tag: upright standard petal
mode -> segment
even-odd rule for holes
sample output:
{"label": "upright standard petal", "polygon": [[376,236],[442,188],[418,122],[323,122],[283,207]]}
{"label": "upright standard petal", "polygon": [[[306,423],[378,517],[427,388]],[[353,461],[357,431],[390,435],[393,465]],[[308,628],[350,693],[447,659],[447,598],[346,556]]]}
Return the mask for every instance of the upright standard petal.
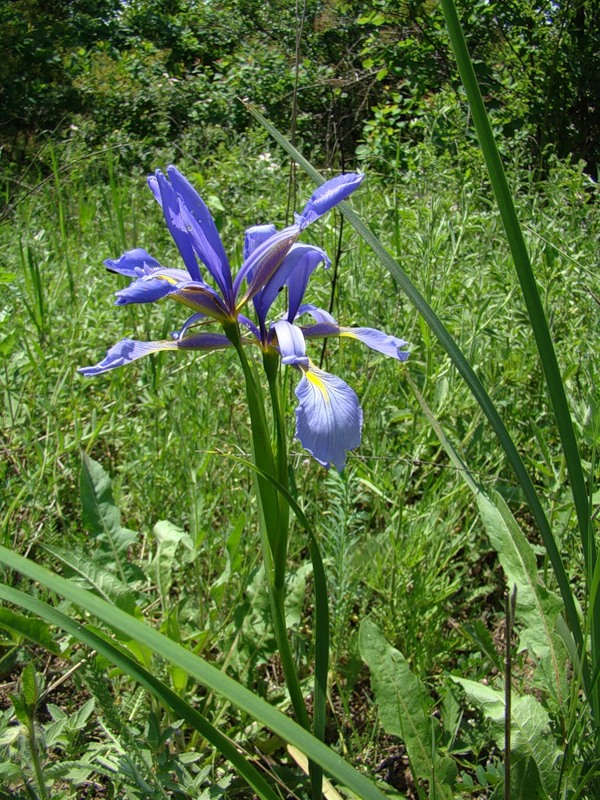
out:
{"label": "upright standard petal", "polygon": [[[301,246],[307,248],[303,253],[296,266],[290,273],[286,281],[289,293],[288,302],[288,320],[292,321],[295,317],[299,307],[303,299],[310,277],[318,265],[322,262],[326,270],[331,265],[331,261],[325,252],[319,248],[312,246]],[[280,270],[283,271],[283,264]]]}
{"label": "upright standard petal", "polygon": [[238,298],[243,280],[248,280],[248,286],[242,297],[237,300],[237,310],[239,310],[262,289],[275,273],[292,246],[300,235],[300,228],[296,225],[292,225],[270,236],[260,244],[254,248],[242,265],[234,281],[234,295]]}
{"label": "upright standard petal", "polygon": [[321,249],[312,245],[296,243],[292,246],[276,271],[264,287],[254,298],[255,307],[260,323],[264,324],[266,317],[271,306],[284,286],[288,285],[289,293],[289,314],[294,314],[301,301],[311,274],[319,264],[324,263],[325,267],[330,266],[330,260],[325,252]]}
{"label": "upright standard petal", "polygon": [[[181,197],[185,206],[201,228],[204,236],[217,260],[212,266],[221,276],[224,283],[231,287],[231,278],[229,262],[214,220],[207,206],[188,180],[172,165],[167,168],[168,175],[175,190]],[[211,274],[216,278],[211,269]]]}
{"label": "upright standard petal", "polygon": [[[207,232],[194,213],[184,203],[180,203],[181,217],[188,231],[194,252],[203,263],[219,288],[224,299],[229,307],[233,307],[233,290],[229,263],[225,256],[221,242],[213,222],[214,235],[208,238]],[[214,248],[214,236],[215,234],[219,244],[218,253]],[[197,200],[204,205],[198,195]],[[208,215],[212,221],[207,208],[205,207]]]}
{"label": "upright standard petal", "polygon": [[356,173],[346,173],[338,176],[324,183],[314,192],[301,213],[296,215],[295,220],[302,230],[343,200],[351,193],[360,186],[364,176]]}
{"label": "upright standard petal", "polygon": [[276,227],[271,224],[254,226],[246,230],[244,236],[243,258],[245,262],[258,246],[259,246],[276,233]]}
{"label": "upright standard petal", "polygon": [[179,198],[171,184],[160,170],[157,170],[154,176],[148,177],[148,183],[157,201],[161,206],[168,229],[181,255],[185,265],[192,279],[198,281],[203,281],[196,258],[192,239],[182,216]]}

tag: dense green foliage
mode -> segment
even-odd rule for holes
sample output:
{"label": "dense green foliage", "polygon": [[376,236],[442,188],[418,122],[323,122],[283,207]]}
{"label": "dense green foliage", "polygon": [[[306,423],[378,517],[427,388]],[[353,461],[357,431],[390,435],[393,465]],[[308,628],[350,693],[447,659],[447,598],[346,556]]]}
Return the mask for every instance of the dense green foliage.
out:
{"label": "dense green foliage", "polygon": [[[113,308],[113,295],[126,281],[103,270],[102,260],[142,246],[170,267],[182,265],[142,173],[175,161],[209,204],[234,267],[241,263],[244,228],[269,221],[281,227],[312,189],[237,100],[248,97],[330,174],[357,161],[367,176],[351,204],[408,274],[459,345],[494,401],[535,482],[586,625],[591,617],[569,479],[526,309],[478,148],[437,1],[307,2],[303,4],[183,0],[0,0],[4,50],[0,71],[2,213],[0,217],[0,485],[0,544],[54,570],[181,646],[290,715],[260,559],[253,475],[244,463],[252,448],[242,374],[233,353],[162,353],[88,382],[76,373],[124,335],[146,340],[167,337],[188,315],[175,304]],[[337,212],[311,227],[305,238],[334,256],[333,269],[314,273],[307,300],[332,311],[341,324],[379,327],[410,341],[411,359],[402,366],[349,340],[308,345],[312,359],[352,382],[364,409],[363,442],[341,475],[325,470],[290,441],[291,491],[319,538],[327,574],[331,620],[327,743],[393,797],[494,798],[503,795],[506,627],[511,627],[513,798],[600,797],[598,731],[581,687],[557,584],[529,510],[482,412],[436,338],[362,239]],[[297,757],[263,726],[133,635],[114,637],[94,612],[0,565],[0,797],[63,799],[100,797],[193,799],[253,797],[221,750],[194,727],[193,713],[204,714],[265,777],[276,796],[309,797]],[[459,6],[487,107],[502,149],[571,410],[593,511],[598,506],[600,295],[597,270],[600,217],[595,175],[600,141],[599,13],[593,0],[541,3],[462,0]],[[285,614],[305,698],[313,691],[315,608],[305,529],[293,521]],[[88,642],[18,600],[16,588],[87,625]],[[139,671],[115,666],[93,637],[119,649]],[[284,397],[289,429],[293,427],[296,377],[287,376]],[[141,689],[153,679],[169,687],[172,705]],[[507,586],[518,585],[515,619],[503,607]]]}
{"label": "dense green foliage", "polygon": [[[201,156],[247,131],[250,122],[237,98],[247,98],[261,107],[279,128],[303,139],[304,147],[329,163],[350,163],[358,153],[384,171],[390,162],[406,167],[406,147],[431,136],[441,152],[456,152],[456,139],[464,130],[464,102],[438,3],[434,0],[372,3],[309,0],[290,13],[288,4],[230,0],[216,5],[198,0],[134,0],[125,4],[117,0],[50,2],[43,0],[3,0],[0,9],[4,51],[0,72],[0,139],[7,162],[19,162],[35,153],[50,132],[85,146],[126,148],[130,164],[149,166],[151,149],[184,146],[188,155]],[[461,0],[459,9],[494,126],[509,140],[522,140],[533,167],[547,167],[550,153],[583,160],[594,176],[599,161],[600,123],[600,11],[593,0],[565,0],[550,4]]]}
{"label": "dense green foliage", "polygon": [[[91,184],[85,161],[75,171],[58,175],[20,202],[0,231],[6,299],[2,320],[4,488],[1,510],[4,543],[61,566],[68,575],[88,576],[122,608],[136,607],[174,640],[193,643],[194,649],[276,704],[287,704],[273,675],[275,646],[267,620],[268,609],[256,562],[257,538],[251,476],[227,456],[250,451],[241,373],[229,353],[192,357],[166,353],[88,383],[74,373],[75,366],[94,362],[123,334],[156,339],[177,327],[183,317],[171,306],[113,309],[110,297],[122,280],[103,271],[100,259],[146,244],[163,260],[175,263],[175,251],[143,180],[126,178],[118,164],[106,164],[109,183]],[[491,681],[501,660],[491,636],[498,636],[501,586],[486,537],[460,475],[449,462],[400,369],[387,360],[350,343],[326,348],[326,368],[350,376],[365,408],[364,442],[342,476],[327,475],[294,444],[291,448],[299,499],[321,536],[329,574],[333,625],[332,744],[374,765],[401,758],[378,734],[373,711],[365,706],[357,624],[368,612],[426,686],[441,694],[444,725],[437,747],[456,762],[463,791],[499,782],[502,766],[493,742],[497,732],[460,723],[460,698],[448,676]],[[547,507],[570,558],[570,576],[576,584],[581,576],[560,453],[544,398],[543,382],[509,259],[478,161],[471,160],[468,179],[422,144],[411,154],[413,169],[382,184],[373,176],[354,203],[433,304],[490,390],[546,498]],[[597,287],[589,282],[600,221],[587,178],[556,162],[547,181],[532,188],[528,172],[512,174],[569,393],[590,476],[599,432],[592,391],[597,379]],[[232,778],[198,755],[194,737],[181,739],[180,751],[167,753],[160,742],[174,735],[175,718],[139,698],[122,674],[116,679],[122,701],[102,687],[102,660],[82,669],[73,700],[65,700],[60,738],[55,725],[45,734],[47,783],[64,778],[75,794],[92,773],[136,796],[134,787],[143,777],[146,795],[159,797],[175,773],[182,782],[180,797],[193,797],[194,787]],[[410,340],[412,352],[409,370],[448,435],[459,445],[485,488],[498,487],[527,528],[519,494],[470,395],[440,349],[360,241],[344,226],[335,313],[343,323],[379,325]],[[284,221],[285,187],[276,151],[266,160],[239,149],[224,163],[201,173],[182,163],[217,214],[226,247],[239,264],[242,229],[252,221]],[[97,535],[78,499],[79,447],[83,447],[114,476],[113,491],[122,524],[117,544]],[[536,683],[552,714],[562,721],[553,740],[562,748],[571,736],[583,737],[577,750],[567,749],[566,768],[575,784],[594,760],[584,742],[585,719],[570,715]],[[191,685],[178,668],[160,667],[174,688],[222,722],[229,734],[252,747],[258,734]],[[303,535],[295,529],[288,615],[293,631],[311,630]],[[32,772],[27,747],[9,727],[0,737],[11,765],[13,786]],[[16,669],[36,653],[23,646],[23,623],[4,619],[14,638],[5,637],[5,669]],[[310,234],[313,241],[335,253],[340,232],[333,218]],[[96,741],[76,735],[88,720],[90,696],[106,732]],[[530,664],[515,652],[514,689],[528,699]],[[319,272],[310,295],[321,306],[329,305],[332,273]],[[302,680],[309,680],[311,656],[297,639]],[[25,633],[48,647],[57,647],[47,628]],[[381,775],[404,791],[403,779],[389,765]],[[51,763],[60,753],[80,764],[59,769]],[[125,725],[121,715],[126,706],[132,722]],[[77,657],[73,641],[64,655]],[[294,401],[290,380],[288,417]]]}

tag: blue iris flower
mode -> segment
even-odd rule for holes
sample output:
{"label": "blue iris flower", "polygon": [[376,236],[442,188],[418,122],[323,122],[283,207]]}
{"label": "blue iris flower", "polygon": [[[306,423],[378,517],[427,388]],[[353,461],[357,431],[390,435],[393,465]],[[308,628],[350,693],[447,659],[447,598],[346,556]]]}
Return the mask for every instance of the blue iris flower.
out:
{"label": "blue iris flower", "polygon": [[[243,265],[234,278],[222,243],[210,211],[192,186],[178,170],[171,166],[165,175],[159,171],[148,179],[149,186],[162,209],[168,227],[187,269],[165,268],[144,249],[130,250],[118,259],[104,261],[109,270],[132,278],[132,284],[116,293],[116,305],[153,302],[169,296],[194,312],[169,340],[148,342],[124,339],[113,346],[98,365],[78,369],[84,376],[96,376],[161,350],[215,350],[229,347],[233,344],[225,333],[204,331],[204,326],[211,318],[225,327],[238,323],[249,333],[242,340],[244,344],[259,344],[263,351],[278,351],[283,363],[298,370],[302,376],[296,391],[299,404],[296,410],[296,435],[304,447],[323,465],[344,469],[347,451],[358,447],[361,438],[362,412],[356,394],[344,381],[317,368],[306,355],[306,340],[335,336],[357,339],[373,349],[401,361],[408,357],[405,341],[370,328],[346,328],[339,326],[330,314],[303,301],[309,278],[319,263],[328,268],[330,261],[323,249],[297,241],[305,228],[339,203],[360,185],[363,176],[351,173],[341,175],[325,183],[315,191],[293,224],[279,231],[272,225],[255,226],[245,232]],[[284,318],[272,324],[266,322],[269,310],[284,286],[288,291],[288,310]],[[251,300],[254,307],[254,320],[242,313]],[[306,315],[313,317],[310,325],[299,324],[298,320]]]}

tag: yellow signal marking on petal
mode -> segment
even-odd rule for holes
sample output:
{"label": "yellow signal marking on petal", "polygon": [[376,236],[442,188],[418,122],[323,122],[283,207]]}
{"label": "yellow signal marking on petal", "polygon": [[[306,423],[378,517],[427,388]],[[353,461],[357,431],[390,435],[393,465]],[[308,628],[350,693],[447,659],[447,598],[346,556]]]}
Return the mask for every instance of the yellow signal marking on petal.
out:
{"label": "yellow signal marking on petal", "polygon": [[161,274],[157,274],[153,273],[155,274],[150,274],[143,277],[143,280],[153,280],[157,279],[166,281],[172,285],[176,285],[178,282],[174,277]]}
{"label": "yellow signal marking on petal", "polygon": [[330,402],[329,393],[326,385],[322,379],[309,368],[305,373],[306,377],[311,383],[321,394],[326,402],[329,403]]}
{"label": "yellow signal marking on petal", "polygon": [[354,332],[350,329],[345,328],[341,328],[339,334],[340,337],[345,337],[349,338],[358,339],[358,338]]}

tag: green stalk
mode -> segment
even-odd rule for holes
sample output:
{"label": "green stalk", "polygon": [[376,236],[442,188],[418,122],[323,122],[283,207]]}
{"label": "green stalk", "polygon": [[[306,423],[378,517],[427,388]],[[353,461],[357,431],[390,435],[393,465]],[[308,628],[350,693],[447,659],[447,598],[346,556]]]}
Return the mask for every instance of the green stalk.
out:
{"label": "green stalk", "polygon": [[39,756],[39,752],[35,729],[34,715],[28,716],[27,726],[29,749],[31,758],[33,765],[39,792],[42,800],[47,800],[48,796],[46,788],[44,774],[41,762]]}
{"label": "green stalk", "polygon": [[[277,468],[278,492],[280,503],[280,535],[278,539],[278,551],[274,554],[276,591],[281,613],[285,616],[285,575],[287,563],[287,551],[290,504],[288,500],[289,494],[287,442],[285,419],[285,411],[282,397],[279,366],[280,360],[278,354],[267,352],[262,356],[268,380],[276,432],[277,451],[276,458]],[[326,688],[328,668],[329,631],[327,594],[324,570],[317,544],[311,532],[309,548],[313,567],[313,577],[315,586],[315,662],[313,708],[313,733],[319,740],[324,741],[326,714]],[[322,792],[323,770],[314,762],[309,760],[309,770],[313,800],[321,800]],[[323,615],[323,590],[326,614]]]}
{"label": "green stalk", "polygon": [[[270,482],[285,499],[287,504],[308,536],[308,545],[313,571],[315,603],[314,610],[314,632],[315,650],[313,716],[313,735],[323,743],[325,736],[327,695],[327,689],[329,666],[329,612],[327,582],[319,545],[311,526],[302,510],[287,489],[266,473],[263,477]],[[319,765],[310,761],[311,766],[311,780],[313,780],[313,798],[320,797],[317,780]],[[238,457],[233,457],[236,461],[255,471],[258,469],[256,465]]]}
{"label": "green stalk", "polygon": [[[253,459],[261,471],[268,475],[275,475],[275,464],[260,385],[244,351],[239,329],[237,323],[231,323],[223,326],[226,334],[237,351],[244,373],[247,399],[251,422]],[[262,544],[267,568],[267,579],[270,584],[273,579],[273,554],[277,549],[277,537],[279,517],[279,500],[276,490],[259,472],[255,477],[261,524],[261,534],[266,536],[267,541]]]}
{"label": "green stalk", "polygon": [[226,334],[236,349],[243,368],[246,384],[246,391],[251,420],[254,460],[258,469],[256,480],[263,554],[265,560],[270,604],[275,636],[289,694],[297,721],[308,731],[310,726],[305,703],[287,633],[285,614],[285,552],[282,565],[282,535],[287,541],[287,508],[282,519],[280,515],[280,499],[276,488],[264,475],[270,476],[277,482],[278,474],[272,448],[260,386],[246,357],[237,324],[233,323],[224,326]]}
{"label": "green stalk", "polygon": [[[274,421],[276,429],[276,477],[280,486],[288,490],[288,466],[287,441],[285,421],[279,376],[279,357],[276,353],[264,352],[263,357],[263,362],[267,376]],[[283,495],[278,491],[279,507],[279,529],[277,543],[277,550],[274,554],[275,582],[276,587],[284,587],[286,567],[289,525],[289,506]]]}
{"label": "green stalk", "polygon": [[[570,481],[577,517],[585,562],[588,597],[596,565],[596,547],[592,533],[585,479],[563,382],[552,339],[509,187],[477,81],[453,0],[442,0],[442,6],[450,39],[469,104],[474,123],[502,220],[529,315],[555,415]],[[600,603],[598,598],[589,612],[591,617],[591,648],[592,670],[596,669],[599,662],[600,628]],[[592,687],[592,710],[596,721],[600,722],[600,686]]]}

